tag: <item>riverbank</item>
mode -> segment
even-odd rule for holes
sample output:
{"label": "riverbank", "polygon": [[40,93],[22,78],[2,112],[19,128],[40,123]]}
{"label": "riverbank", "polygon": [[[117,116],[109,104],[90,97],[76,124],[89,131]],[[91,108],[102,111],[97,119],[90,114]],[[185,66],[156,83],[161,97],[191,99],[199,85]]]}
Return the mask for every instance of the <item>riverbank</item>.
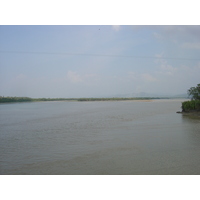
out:
{"label": "riverbank", "polygon": [[192,111],[186,111],[178,112],[180,111],[176,112],[179,114],[191,116],[196,116],[200,117],[200,111],[194,111],[196,110]]}

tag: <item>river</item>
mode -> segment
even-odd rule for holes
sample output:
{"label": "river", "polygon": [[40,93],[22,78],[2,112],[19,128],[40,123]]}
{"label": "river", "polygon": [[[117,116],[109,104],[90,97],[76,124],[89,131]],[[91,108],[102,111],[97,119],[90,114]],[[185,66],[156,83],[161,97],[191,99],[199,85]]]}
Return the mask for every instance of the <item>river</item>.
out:
{"label": "river", "polygon": [[175,112],[180,110],[182,99],[168,100],[136,101],[109,101],[87,102],[41,102],[0,104],[0,174],[13,175],[17,174],[60,175],[151,175],[175,175],[200,174],[200,118],[178,114]]}

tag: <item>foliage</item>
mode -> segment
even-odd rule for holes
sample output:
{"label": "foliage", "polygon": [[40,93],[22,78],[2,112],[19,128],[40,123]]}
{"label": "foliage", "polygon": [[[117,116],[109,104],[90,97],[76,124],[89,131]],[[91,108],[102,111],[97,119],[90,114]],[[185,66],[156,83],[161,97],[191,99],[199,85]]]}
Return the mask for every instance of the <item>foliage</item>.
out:
{"label": "foliage", "polygon": [[4,103],[15,102],[28,102],[32,101],[32,99],[28,97],[0,97],[0,103]]}
{"label": "foliage", "polygon": [[190,100],[192,101],[188,101],[182,102],[182,111],[184,112],[191,111],[195,111],[193,110],[198,111],[200,111],[200,100]]}
{"label": "foliage", "polygon": [[66,99],[68,98],[37,98],[21,97],[4,97],[0,96],[0,103],[5,103],[20,102],[28,102],[43,101],[64,101],[68,100],[69,101],[75,100],[77,99],[71,98]]}
{"label": "foliage", "polygon": [[198,83],[196,87],[191,87],[188,91],[188,96],[192,97],[191,98],[191,100],[200,100],[200,83],[199,85]]}

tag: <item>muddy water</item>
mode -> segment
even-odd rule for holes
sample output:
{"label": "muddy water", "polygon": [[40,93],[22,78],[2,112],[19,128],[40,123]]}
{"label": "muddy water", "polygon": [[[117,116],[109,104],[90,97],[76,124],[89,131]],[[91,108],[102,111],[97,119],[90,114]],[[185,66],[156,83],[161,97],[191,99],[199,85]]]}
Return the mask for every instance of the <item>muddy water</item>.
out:
{"label": "muddy water", "polygon": [[99,175],[107,174],[108,175],[114,174],[118,175],[122,174],[133,175],[137,174],[141,175],[152,174],[200,174],[200,117],[184,116],[176,113],[180,108],[182,100],[177,100],[156,100],[148,102],[131,101],[105,102],[46,102],[3,104],[0,105],[0,174],[49,174],[74,175],[78,174],[82,175],[86,174]]}

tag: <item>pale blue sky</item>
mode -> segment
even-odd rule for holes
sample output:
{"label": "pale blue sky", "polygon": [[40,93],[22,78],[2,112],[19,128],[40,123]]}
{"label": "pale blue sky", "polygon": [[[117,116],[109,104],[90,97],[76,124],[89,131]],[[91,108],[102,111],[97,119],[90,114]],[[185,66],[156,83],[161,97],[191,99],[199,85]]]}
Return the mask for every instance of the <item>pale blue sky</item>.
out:
{"label": "pale blue sky", "polygon": [[200,81],[200,26],[108,26],[94,25],[86,26],[69,25],[65,26],[0,26],[0,96],[18,96],[41,97],[101,97],[130,94],[143,92],[157,94],[172,95],[186,93],[191,86],[196,86]]}

